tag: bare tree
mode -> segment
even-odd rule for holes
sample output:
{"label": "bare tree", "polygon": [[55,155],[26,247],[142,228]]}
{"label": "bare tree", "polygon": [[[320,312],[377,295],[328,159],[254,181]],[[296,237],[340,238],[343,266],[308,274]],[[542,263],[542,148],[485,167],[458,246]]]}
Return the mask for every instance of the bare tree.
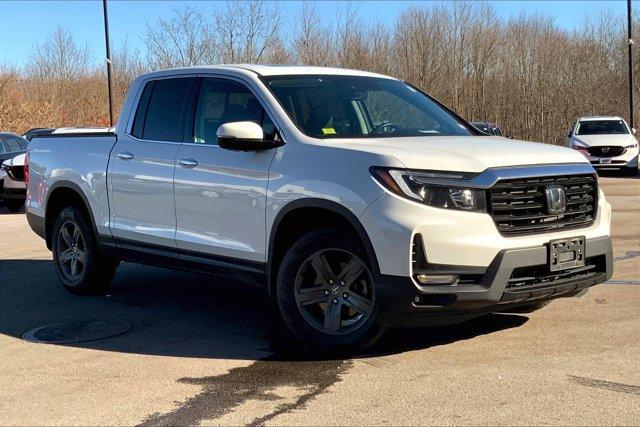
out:
{"label": "bare tree", "polygon": [[83,75],[90,66],[92,59],[91,51],[88,45],[78,46],[68,31],[59,25],[43,43],[35,46],[33,52],[28,56],[26,70],[29,76],[46,79],[63,78],[61,79],[77,78]]}
{"label": "bare tree", "polygon": [[268,57],[282,58],[282,43],[279,37],[279,30],[281,26],[283,17],[280,3],[270,3],[255,1],[244,0],[242,1],[227,1],[221,10],[215,10],[215,31],[220,49],[220,56],[223,62],[242,62],[265,63]]}
{"label": "bare tree", "polygon": [[[200,9],[189,7],[174,10],[171,16],[158,19],[147,25],[142,52],[131,50],[125,40],[114,48],[114,81],[116,105],[120,104],[132,79],[148,69],[227,62],[288,63],[355,68],[389,74],[409,82],[426,91],[468,119],[496,121],[514,137],[558,144],[564,143],[566,130],[579,116],[590,114],[625,115],[627,106],[626,34],[624,17],[607,13],[589,14],[577,30],[561,30],[548,15],[524,13],[508,19],[498,18],[492,5],[481,1],[447,3],[415,4],[406,8],[393,23],[366,22],[359,15],[355,6],[337,7],[335,15],[320,14],[315,3],[305,2],[295,11],[296,19],[286,20],[281,3],[243,0]],[[22,131],[37,125],[94,125],[107,123],[106,90],[103,64],[93,62],[90,49],[75,42],[68,31],[59,27],[41,44],[35,46],[24,70],[0,65],[0,128]],[[635,67],[636,92],[640,92],[640,62]]]}
{"label": "bare tree", "polygon": [[174,9],[172,17],[168,19],[157,18],[154,24],[147,23],[144,39],[147,51],[147,58],[152,68],[166,68],[191,66],[217,62],[219,57],[218,52],[218,47],[210,30],[211,26],[201,11],[192,7],[187,6],[182,9]]}

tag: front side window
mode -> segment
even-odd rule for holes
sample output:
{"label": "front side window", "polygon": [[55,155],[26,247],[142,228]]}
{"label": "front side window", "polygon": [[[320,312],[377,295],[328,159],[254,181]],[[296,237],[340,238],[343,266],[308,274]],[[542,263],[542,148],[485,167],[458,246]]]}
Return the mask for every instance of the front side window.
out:
{"label": "front side window", "polygon": [[459,120],[431,99],[405,83],[397,80],[371,77],[325,75],[321,76],[282,76],[264,77],[263,80],[296,125],[306,135],[318,138],[348,138],[447,135],[472,135],[471,131]]}
{"label": "front side window", "polygon": [[[132,133],[136,136],[141,137],[135,134],[142,128],[141,138],[146,140],[159,141],[182,142],[184,138],[185,126],[187,118],[189,102],[189,94],[195,79],[191,78],[169,78],[155,81],[147,94],[146,86],[141,99],[140,106],[144,102],[148,102],[143,119],[141,111],[136,113]],[[145,96],[150,97],[146,101]]]}
{"label": "front side window", "polygon": [[231,80],[212,78],[206,78],[202,81],[196,109],[193,137],[193,143],[216,145],[218,140],[216,134],[219,126],[226,123],[244,121],[251,121],[261,125],[267,140],[274,140],[276,131],[275,126],[255,96],[245,85]]}
{"label": "front side window", "polygon": [[609,134],[628,134],[629,132],[623,120],[587,120],[579,122],[575,134],[578,135],[586,135]]}

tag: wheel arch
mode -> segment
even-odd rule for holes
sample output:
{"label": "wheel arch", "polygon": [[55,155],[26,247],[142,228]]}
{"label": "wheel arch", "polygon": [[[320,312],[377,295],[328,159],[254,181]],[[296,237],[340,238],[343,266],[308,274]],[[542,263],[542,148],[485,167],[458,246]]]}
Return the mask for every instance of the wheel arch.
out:
{"label": "wheel arch", "polygon": [[66,207],[70,206],[74,206],[78,208],[86,214],[90,220],[94,236],[98,236],[95,220],[88,199],[80,187],[76,184],[70,181],[62,180],[64,181],[56,181],[51,187],[48,192],[45,207],[45,239],[47,248],[52,249],[52,227],[59,212]]}
{"label": "wheel arch", "polygon": [[[364,227],[355,214],[341,204],[326,199],[307,198],[293,201],[281,208],[274,220],[269,234],[267,266],[267,283],[269,295],[274,296],[276,283],[277,268],[288,247],[302,233],[325,227],[334,227],[341,228],[350,233],[362,243],[374,274],[378,275],[380,271],[378,262],[373,245]],[[314,223],[313,219],[321,219]]]}

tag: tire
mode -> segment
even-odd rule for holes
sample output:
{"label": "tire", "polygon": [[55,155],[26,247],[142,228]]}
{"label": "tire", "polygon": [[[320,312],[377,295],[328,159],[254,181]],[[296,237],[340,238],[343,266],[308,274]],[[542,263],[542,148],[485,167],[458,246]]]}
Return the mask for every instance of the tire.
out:
{"label": "tire", "polygon": [[54,265],[59,279],[65,289],[74,294],[101,294],[107,289],[113,278],[118,262],[115,260],[104,257],[100,254],[92,228],[88,219],[84,213],[75,207],[66,207],[58,214],[52,229],[52,248]]}
{"label": "tire", "polygon": [[514,313],[519,313],[524,314],[533,312],[541,309],[545,307],[552,302],[548,300],[549,301],[544,301],[536,303],[520,306],[510,309],[505,310],[505,312]]}
{"label": "tire", "polygon": [[22,207],[24,204],[24,200],[18,199],[6,199],[4,200],[6,208],[11,212],[19,212]]}
{"label": "tire", "polygon": [[354,238],[336,230],[320,230],[306,234],[293,244],[283,257],[277,276],[277,299],[282,317],[293,339],[306,350],[325,353],[349,352],[371,346],[382,334],[384,330],[377,322],[379,308],[375,298],[375,286],[371,267],[362,245]]}

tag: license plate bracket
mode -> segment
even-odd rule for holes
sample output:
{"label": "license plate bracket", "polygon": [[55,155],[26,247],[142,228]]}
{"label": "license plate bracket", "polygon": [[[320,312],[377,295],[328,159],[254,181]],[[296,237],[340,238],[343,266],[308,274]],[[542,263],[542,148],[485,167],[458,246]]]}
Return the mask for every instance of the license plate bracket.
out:
{"label": "license plate bracket", "polygon": [[552,240],[549,243],[549,267],[550,271],[557,271],[585,266],[586,244],[586,238],[583,236],[569,238]]}

